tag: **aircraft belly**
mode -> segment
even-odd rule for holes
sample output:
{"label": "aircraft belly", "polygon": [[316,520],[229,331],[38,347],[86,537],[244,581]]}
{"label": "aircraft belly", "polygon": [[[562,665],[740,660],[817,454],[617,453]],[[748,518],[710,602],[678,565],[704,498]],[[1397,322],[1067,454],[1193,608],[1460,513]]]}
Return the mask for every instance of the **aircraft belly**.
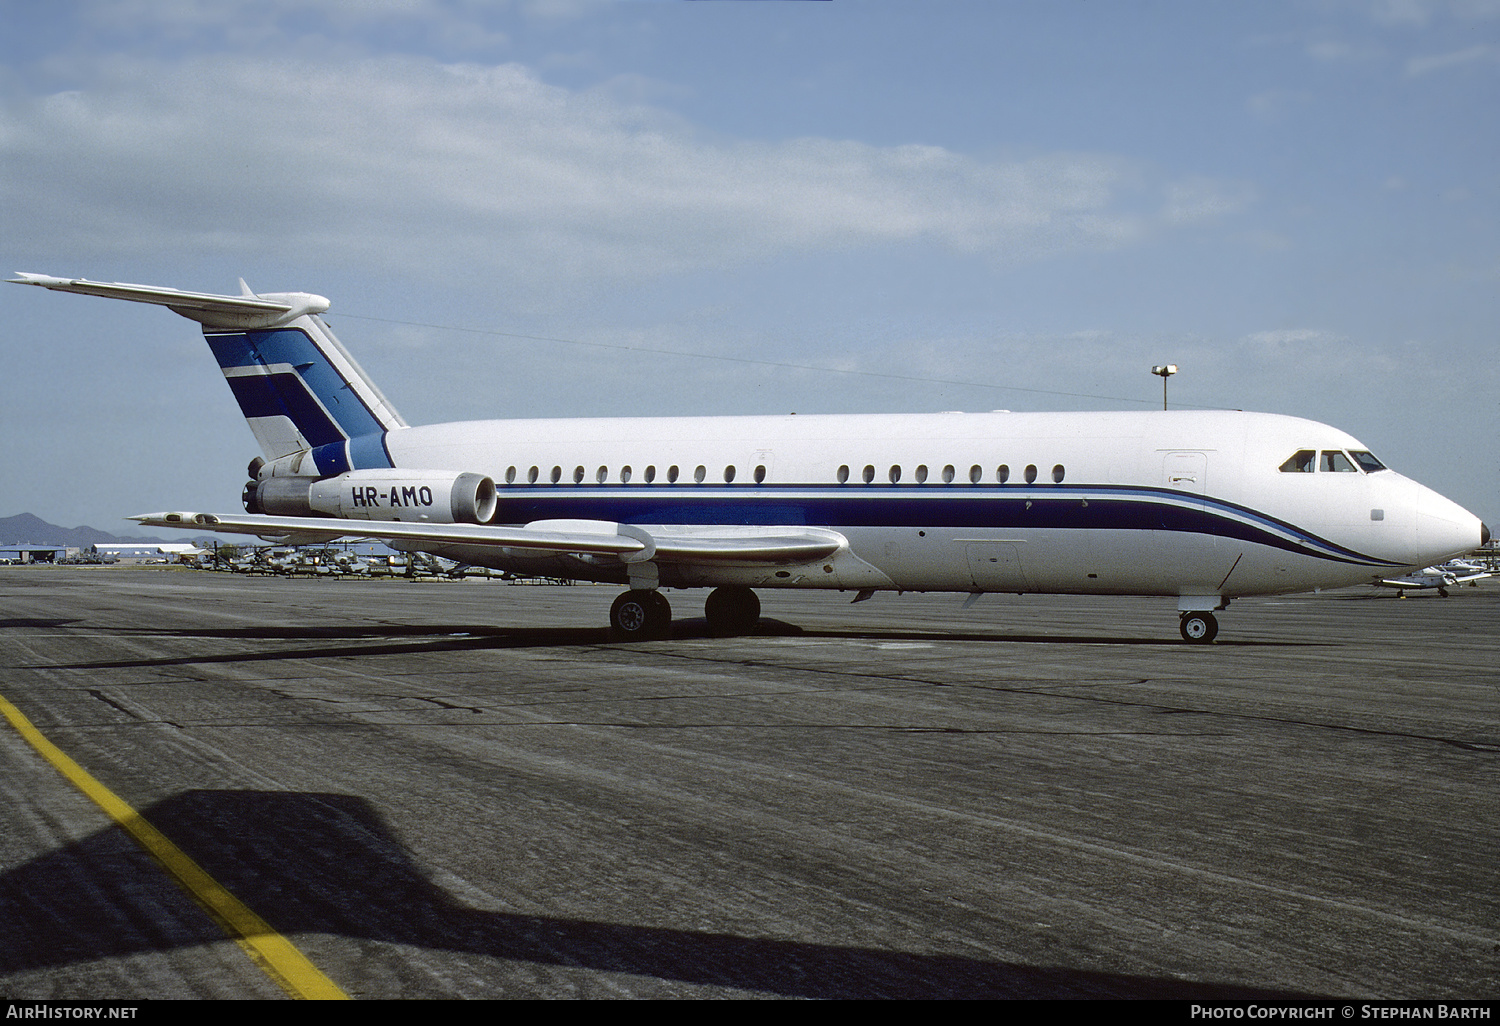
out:
{"label": "aircraft belly", "polygon": [[[712,496],[694,491],[666,512],[697,515],[678,527],[639,528],[665,541],[652,579],[667,587],[714,587],[728,585],[817,589],[1219,596],[1279,593],[1368,582],[1388,574],[1389,564],[1377,565],[1349,546],[1351,528],[1334,538],[1321,523],[1310,529],[1247,507],[1192,495],[1177,499],[1154,490],[1079,490],[1075,493],[976,492],[953,499],[919,492],[916,500],[868,496],[851,503],[842,492],[811,492],[807,508],[793,509],[788,495],[750,509],[749,525],[729,523],[717,529],[708,516],[729,511],[722,495],[700,508]],[[632,577],[617,553],[582,555],[563,550],[436,540],[410,547],[517,574],[625,583]],[[847,544],[821,559],[788,545],[785,562],[731,555],[728,543],[748,531],[783,541],[775,532],[847,539]],[[859,514],[867,520],[861,526],[812,527],[814,513]],[[622,498],[591,490],[583,497],[595,504],[624,502]],[[948,518],[943,526],[918,526],[900,516]],[[705,538],[703,552],[694,553],[692,541]],[[712,542],[725,545],[725,555],[715,554]],[[648,495],[649,502],[664,503],[668,498]]]}
{"label": "aircraft belly", "polygon": [[628,579],[626,567],[617,560],[597,561],[563,553],[525,550],[520,553],[502,546],[429,543],[411,544],[393,540],[389,544],[396,549],[425,552],[468,565],[502,571],[516,576],[594,581],[605,583],[626,583]]}
{"label": "aircraft belly", "polygon": [[1006,591],[1019,593],[1036,590],[1025,574],[1022,563],[1022,554],[1025,543],[1020,541],[966,541],[962,543],[972,584],[976,590],[997,592]]}

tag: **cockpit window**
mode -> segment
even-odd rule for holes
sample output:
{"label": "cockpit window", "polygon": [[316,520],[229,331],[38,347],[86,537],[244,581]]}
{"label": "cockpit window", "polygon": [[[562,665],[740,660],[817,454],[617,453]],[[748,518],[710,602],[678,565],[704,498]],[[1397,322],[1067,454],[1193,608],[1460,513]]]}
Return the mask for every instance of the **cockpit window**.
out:
{"label": "cockpit window", "polygon": [[1278,468],[1284,473],[1314,473],[1316,462],[1316,450],[1299,450]]}
{"label": "cockpit window", "polygon": [[1350,450],[1349,454],[1364,472],[1371,473],[1381,470],[1387,469],[1371,452],[1362,450]]}
{"label": "cockpit window", "polygon": [[1356,473],[1357,471],[1354,465],[1342,451],[1334,450],[1323,450],[1320,468],[1320,472]]}

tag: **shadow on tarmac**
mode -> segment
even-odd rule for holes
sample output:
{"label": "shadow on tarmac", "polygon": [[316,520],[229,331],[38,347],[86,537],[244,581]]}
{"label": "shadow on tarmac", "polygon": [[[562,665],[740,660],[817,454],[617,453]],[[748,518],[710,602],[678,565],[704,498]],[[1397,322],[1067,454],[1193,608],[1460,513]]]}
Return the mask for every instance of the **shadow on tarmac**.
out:
{"label": "shadow on tarmac", "polygon": [[[297,647],[71,663],[48,664],[57,669],[137,668],[195,664],[406,655],[450,651],[647,645],[696,640],[733,641],[711,631],[703,618],[674,620],[667,638],[618,640],[607,627],[498,627],[490,624],[408,625],[377,624],[333,627],[274,626],[198,629],[115,628],[108,633],[172,638],[258,642],[288,642]],[[829,641],[1017,644],[1024,645],[1093,645],[1179,648],[1198,652],[1218,648],[1256,648],[1319,647],[1333,643],[1314,639],[1222,639],[1209,646],[1190,645],[1174,637],[1126,637],[1091,634],[1040,634],[1003,631],[944,631],[913,629],[806,629],[764,616],[753,631],[743,637],[824,639]]]}
{"label": "shadow on tarmac", "polygon": [[[176,795],[145,810],[148,819],[237,897],[283,934],[325,934],[530,963],[563,966],[802,998],[1132,998],[1216,1000],[1302,1000],[1310,995],[1209,983],[987,961],[955,955],[922,954],[479,910],[464,906],[427,879],[369,802],[339,794],[197,790]],[[220,929],[185,898],[143,878],[160,870],[115,826],[0,876],[0,975],[222,941]]]}

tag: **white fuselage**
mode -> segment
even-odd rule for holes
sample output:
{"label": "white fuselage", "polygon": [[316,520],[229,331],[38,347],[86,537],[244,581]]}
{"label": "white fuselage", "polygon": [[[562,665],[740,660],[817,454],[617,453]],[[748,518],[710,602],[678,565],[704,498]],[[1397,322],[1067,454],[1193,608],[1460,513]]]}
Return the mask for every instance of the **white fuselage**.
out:
{"label": "white fuselage", "polygon": [[[141,515],[144,524],[323,539],[357,534],[521,574],[629,583],[628,610],[611,621],[626,634],[670,618],[658,587],[728,586],[709,621],[741,627],[754,620],[746,586],[1169,595],[1183,612],[1212,611],[1234,596],[1281,593],[1374,582],[1464,554],[1489,537],[1481,521],[1449,500],[1384,467],[1351,436],[1325,425],[1292,417],[1236,412],[978,414],[511,420],[409,427],[320,318],[329,300],[301,292],[223,295],[21,273],[15,283],[166,307],[198,323],[262,451],[244,495],[248,517],[171,513]],[[1184,638],[1212,640],[1212,616],[1183,618]]]}
{"label": "white fuselage", "polygon": [[[1428,566],[1479,545],[1480,520],[1436,493],[1390,470],[1292,473],[1280,468],[1295,451],[1363,451],[1363,445],[1342,431],[1308,420],[1267,414],[1175,411],[1154,413],[1023,413],[482,421],[397,429],[384,436],[391,462],[398,468],[463,471],[489,475],[500,489],[496,524],[580,519],[642,525],[795,525],[831,529],[849,539],[848,553],[799,567],[663,565],[662,585],[720,585],[1212,596],[1282,593],[1373,582],[1400,568]],[[619,566],[572,556],[424,544],[425,550],[516,572],[616,581],[626,579]]]}

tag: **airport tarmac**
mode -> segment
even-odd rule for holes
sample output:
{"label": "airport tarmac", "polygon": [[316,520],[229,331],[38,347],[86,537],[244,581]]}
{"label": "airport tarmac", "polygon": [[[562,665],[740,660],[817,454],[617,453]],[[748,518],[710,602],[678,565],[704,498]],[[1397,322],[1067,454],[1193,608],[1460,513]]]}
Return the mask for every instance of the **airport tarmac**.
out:
{"label": "airport tarmac", "polygon": [[[766,621],[754,637],[707,637],[700,592],[669,592],[678,619],[668,640],[616,645],[603,627],[615,589],[434,581],[288,580],[154,568],[0,567],[0,696],[356,998],[809,997],[1493,998],[1500,994],[1500,584],[1405,598],[1370,589],[1234,603],[1213,646],[1182,644],[1172,600],[989,596],[965,611],[958,596],[761,593]],[[117,826],[10,726],[0,726],[0,998],[283,998],[280,988]]]}

